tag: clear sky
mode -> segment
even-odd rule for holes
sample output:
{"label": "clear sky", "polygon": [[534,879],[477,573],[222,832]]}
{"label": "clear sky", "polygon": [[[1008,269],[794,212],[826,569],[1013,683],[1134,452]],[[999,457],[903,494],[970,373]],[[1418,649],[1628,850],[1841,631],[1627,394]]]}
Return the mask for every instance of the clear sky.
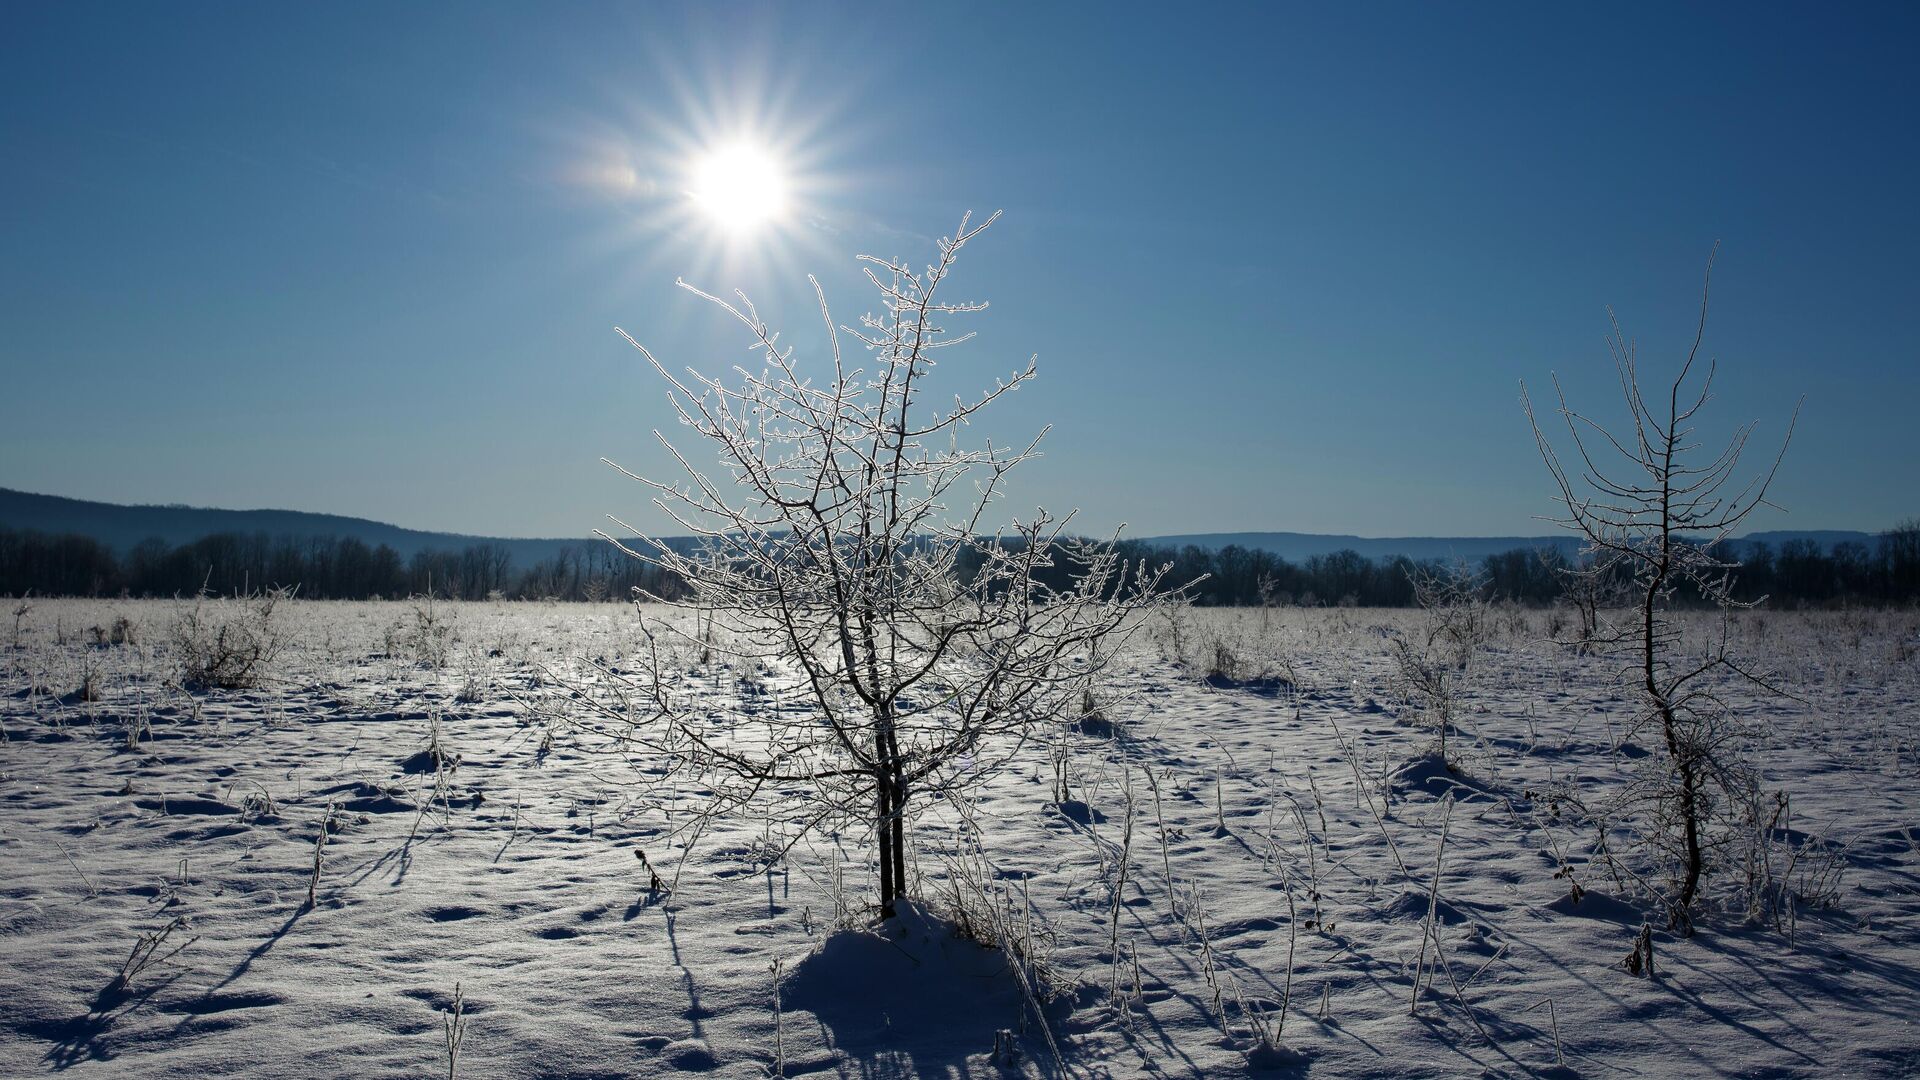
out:
{"label": "clear sky", "polygon": [[[597,461],[666,474],[649,432],[670,423],[658,379],[612,329],[621,325],[670,363],[712,370],[750,359],[726,317],[672,286],[677,274],[716,291],[744,287],[807,358],[822,341],[803,275],[818,272],[843,322],[872,306],[851,259],[863,251],[924,261],[966,208],[1006,214],[963,260],[954,289],[993,302],[946,377],[983,386],[1037,352],[1041,376],[1001,407],[981,435],[1055,429],[1006,508],[1079,506],[1089,528],[1128,522],[1130,534],[1247,530],[1449,535],[1543,533],[1549,490],[1517,401],[1558,371],[1575,401],[1615,415],[1605,335],[1610,304],[1660,372],[1685,349],[1708,251],[1721,242],[1707,346],[1723,365],[1717,415],[1776,439],[1799,396],[1807,400],[1764,527],[1877,529],[1920,512],[1920,69],[1915,5],[876,5],[18,4],[0,32],[0,485],[91,499],[317,510],[490,536],[583,535],[615,512],[656,528],[642,491]],[[703,149],[741,139],[764,145],[790,169],[790,210],[774,228],[729,235],[688,209],[689,173]]]}

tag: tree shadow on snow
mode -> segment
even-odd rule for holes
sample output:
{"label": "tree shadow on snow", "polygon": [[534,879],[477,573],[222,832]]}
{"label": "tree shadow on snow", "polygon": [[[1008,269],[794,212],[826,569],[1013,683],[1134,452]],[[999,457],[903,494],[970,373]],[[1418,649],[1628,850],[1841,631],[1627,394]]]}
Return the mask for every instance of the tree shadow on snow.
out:
{"label": "tree shadow on snow", "polygon": [[[847,1067],[864,1077],[965,1075],[995,1048],[998,1031],[1018,1032],[1027,1009],[1025,994],[1005,955],[955,935],[949,923],[904,900],[897,918],[872,931],[843,931],[828,938],[819,949],[795,965],[780,987],[783,1008],[813,1014],[827,1043],[846,1059]],[[1035,1030],[1018,1036],[1022,1056],[1048,1067],[1051,1061],[1044,1036]],[[1055,1028],[1071,1011],[1072,1003],[1061,999],[1047,1008],[1047,1022]]]}

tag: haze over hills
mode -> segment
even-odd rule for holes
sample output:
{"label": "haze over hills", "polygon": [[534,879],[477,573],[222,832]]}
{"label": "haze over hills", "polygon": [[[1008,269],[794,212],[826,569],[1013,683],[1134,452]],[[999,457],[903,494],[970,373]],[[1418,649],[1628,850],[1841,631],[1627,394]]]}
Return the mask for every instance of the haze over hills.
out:
{"label": "haze over hills", "polygon": [[[1290,562],[1300,563],[1314,556],[1347,549],[1376,561],[1402,555],[1418,560],[1478,560],[1486,556],[1521,549],[1557,548],[1569,556],[1579,551],[1583,542],[1571,533],[1535,536],[1456,537],[1398,537],[1374,538],[1349,535],[1278,532],[1243,532],[1161,536],[1144,539],[1151,543],[1179,547],[1190,545],[1215,551],[1230,545],[1270,552]],[[1741,543],[1765,543],[1776,548],[1791,540],[1812,540],[1829,552],[1835,544],[1850,541],[1872,544],[1876,534],[1846,530],[1774,531],[1754,532],[1738,538]]]}
{"label": "haze over hills", "polygon": [[[218,533],[265,534],[293,539],[354,537],[371,546],[389,545],[405,559],[422,550],[451,551],[479,543],[506,547],[515,566],[526,567],[555,556],[562,548],[604,543],[596,538],[500,538],[417,530],[350,516],[287,510],[237,510],[169,505],[119,505],[0,488],[0,528],[87,535],[122,555],[151,537],[175,546]],[[1474,537],[1381,537],[1283,532],[1235,532],[1131,538],[1158,545],[1218,550],[1231,545],[1267,551],[1293,563],[1347,549],[1374,560],[1403,555],[1416,559],[1469,560],[1521,548],[1557,547],[1570,554],[1580,543],[1570,535]],[[1777,546],[1789,540],[1811,539],[1826,549],[1846,540],[1872,544],[1874,534],[1843,530],[1761,531],[1741,538]]]}

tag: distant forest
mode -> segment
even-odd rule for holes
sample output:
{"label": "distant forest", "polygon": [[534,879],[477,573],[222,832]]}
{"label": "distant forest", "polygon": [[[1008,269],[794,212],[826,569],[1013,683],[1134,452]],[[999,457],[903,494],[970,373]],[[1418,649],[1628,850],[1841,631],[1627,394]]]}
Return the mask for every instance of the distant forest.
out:
{"label": "distant forest", "polygon": [[[1406,607],[1415,605],[1413,577],[1423,572],[1443,575],[1464,572],[1476,579],[1484,598],[1548,607],[1564,595],[1567,573],[1577,565],[1555,548],[1518,548],[1462,565],[1402,557],[1374,560],[1347,550],[1292,563],[1264,551],[1234,547],[1212,551],[1193,546],[1178,549],[1135,543],[1126,545],[1132,557],[1174,564],[1170,580],[1180,582],[1208,575],[1193,591],[1196,602],[1205,605],[1297,605]],[[1739,541],[1725,557],[1743,564],[1733,572],[1735,598],[1785,608],[1912,604],[1920,601],[1920,518],[1879,535],[1872,546],[1852,540],[1826,546],[1809,539],[1788,540],[1776,548],[1763,542]]]}
{"label": "distant forest", "polygon": [[[665,597],[680,592],[679,580],[604,543],[562,548],[554,557],[517,569],[505,545],[481,543],[450,551],[422,551],[404,559],[389,545],[370,546],[357,538],[276,538],[263,534],[218,534],[172,547],[160,539],[142,542],[122,556],[89,536],[0,528],[0,596],[172,597],[207,591],[220,595],[294,585],[301,597],[316,599],[401,598],[427,594],[454,599],[626,600],[635,586]],[[1173,583],[1205,578],[1191,592],[1202,605],[1410,606],[1415,603],[1411,578],[1420,571],[1453,572],[1459,568],[1433,560],[1371,559],[1349,550],[1292,562],[1261,550],[1232,546],[1217,550],[1123,542],[1128,559],[1171,564]],[[1919,518],[1881,534],[1873,545],[1848,540],[1828,547],[1811,540],[1790,540],[1775,548],[1756,542],[1739,543],[1736,596],[1787,608],[1920,603],[1920,523]],[[1486,597],[1534,606],[1552,605],[1562,594],[1570,561],[1555,550],[1523,548],[1485,557],[1467,567]]]}
{"label": "distant forest", "polygon": [[0,528],[0,595],[131,597],[191,596],[204,589],[218,596],[276,587],[297,587],[300,597],[318,599],[369,599],[432,595],[456,599],[626,599],[634,586],[670,596],[678,583],[608,544],[581,543],[528,567],[516,568],[506,545],[482,543],[445,551],[420,551],[406,559],[386,543],[372,546],[357,538],[278,538],[263,534],[221,533],[174,546],[157,539],[142,541],[121,557],[93,537]]}

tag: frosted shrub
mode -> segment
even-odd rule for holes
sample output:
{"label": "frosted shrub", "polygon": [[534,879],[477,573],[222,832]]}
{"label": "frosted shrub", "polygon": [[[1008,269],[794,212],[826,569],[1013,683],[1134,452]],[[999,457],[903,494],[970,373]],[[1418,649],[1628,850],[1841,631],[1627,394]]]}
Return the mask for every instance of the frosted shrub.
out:
{"label": "frosted shrub", "polygon": [[182,684],[189,689],[244,689],[258,686],[287,643],[287,631],[276,610],[293,597],[293,589],[273,589],[261,593],[221,600],[200,595],[178,615],[172,627],[171,642],[181,667]]}
{"label": "frosted shrub", "polygon": [[1396,682],[1401,696],[1419,708],[1425,724],[1435,732],[1437,753],[1448,762],[1448,739],[1460,710],[1467,680],[1477,651],[1492,633],[1493,609],[1484,596],[1484,580],[1463,564],[1445,572],[1422,568],[1408,572],[1422,618],[1419,626],[1410,633],[1396,633],[1388,639],[1388,650],[1395,663]]}
{"label": "frosted shrub", "polygon": [[1464,671],[1437,657],[1431,645],[1423,646],[1400,633],[1388,639],[1388,650],[1395,663],[1395,684],[1399,696],[1419,709],[1423,723],[1433,731],[1436,741],[1436,750],[1444,760],[1448,759],[1448,736],[1453,729],[1461,694],[1460,680]]}
{"label": "frosted shrub", "polygon": [[1442,571],[1419,567],[1408,573],[1415,601],[1421,612],[1426,650],[1457,670],[1465,671],[1470,667],[1476,651],[1490,639],[1494,630],[1495,611],[1486,597],[1486,578],[1465,563]]}
{"label": "frosted shrub", "polygon": [[385,632],[385,650],[390,657],[402,658],[436,670],[446,666],[455,637],[455,627],[452,615],[446,606],[437,603],[430,590],[426,595],[412,598],[407,611]]}

